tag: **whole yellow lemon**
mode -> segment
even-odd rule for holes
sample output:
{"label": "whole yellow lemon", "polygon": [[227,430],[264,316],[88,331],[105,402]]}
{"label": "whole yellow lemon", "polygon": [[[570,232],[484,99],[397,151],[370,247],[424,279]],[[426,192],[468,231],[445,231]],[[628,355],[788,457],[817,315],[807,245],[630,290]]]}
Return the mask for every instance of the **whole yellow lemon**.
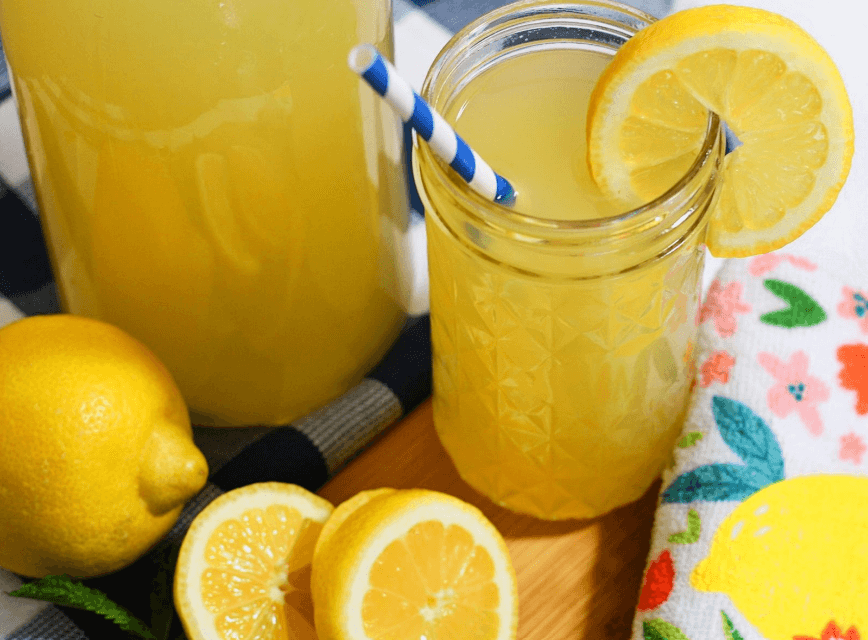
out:
{"label": "whole yellow lemon", "polygon": [[708,556],[697,565],[691,576],[691,583],[697,590],[727,593],[744,616],[769,640],[790,640],[797,636],[818,637],[829,622],[834,621],[843,628],[868,629],[868,591],[864,588],[868,564],[868,478],[842,475],[815,475],[792,478],[772,484],[752,495],[735,509],[717,530]]}
{"label": "whole yellow lemon", "polygon": [[187,407],[169,372],[146,347],[119,329],[105,323],[68,314],[29,317],[0,328],[0,567],[30,577],[67,573],[80,577],[104,574],[128,565],[154,545],[174,524],[185,502],[204,486],[208,473],[206,459],[194,445]]}

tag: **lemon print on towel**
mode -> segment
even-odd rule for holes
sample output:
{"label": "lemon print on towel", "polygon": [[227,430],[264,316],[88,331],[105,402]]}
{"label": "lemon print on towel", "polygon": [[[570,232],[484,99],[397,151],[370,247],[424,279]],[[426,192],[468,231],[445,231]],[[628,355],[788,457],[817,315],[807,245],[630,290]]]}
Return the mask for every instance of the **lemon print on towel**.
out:
{"label": "lemon print on towel", "polygon": [[865,587],[868,567],[868,478],[838,475],[815,475],[788,479],[774,483],[753,494],[738,506],[717,530],[708,556],[695,567],[690,581],[697,590],[726,593],[744,616],[769,640],[792,640],[794,636],[811,636],[831,621],[868,631],[868,591]]}

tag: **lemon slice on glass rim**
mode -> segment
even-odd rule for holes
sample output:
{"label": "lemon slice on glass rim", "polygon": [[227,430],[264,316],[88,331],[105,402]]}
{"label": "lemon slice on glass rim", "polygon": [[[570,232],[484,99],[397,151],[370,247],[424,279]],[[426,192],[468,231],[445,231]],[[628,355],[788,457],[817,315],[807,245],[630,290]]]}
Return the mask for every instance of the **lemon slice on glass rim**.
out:
{"label": "lemon slice on glass rim", "polygon": [[833,61],[819,44],[796,23],[768,11],[741,6],[711,5],[677,12],[641,30],[618,50],[592,92],[587,120],[589,168],[603,193],[632,208],[660,196],[686,174],[698,155],[706,133],[709,109],[720,115],[742,144],[725,157],[719,200],[710,220],[706,241],[711,253],[719,257],[742,257],[776,250],[800,236],[831,208],[849,172],[854,146],[853,116],[844,83]]}

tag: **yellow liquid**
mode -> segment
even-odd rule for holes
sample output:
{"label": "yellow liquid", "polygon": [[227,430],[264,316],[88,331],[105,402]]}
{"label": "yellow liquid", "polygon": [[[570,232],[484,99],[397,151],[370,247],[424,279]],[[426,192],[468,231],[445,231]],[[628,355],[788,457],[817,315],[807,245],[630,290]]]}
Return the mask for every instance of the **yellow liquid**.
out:
{"label": "yellow liquid", "polygon": [[[670,254],[615,275],[581,279],[535,275],[491,260],[442,221],[459,215],[442,193],[428,193],[428,228],[434,376],[434,416],[437,432],[464,480],[497,503],[514,510],[549,519],[593,517],[639,498],[659,474],[671,453],[689,393],[702,258],[697,232]],[[480,155],[518,187],[518,211],[530,215],[563,220],[594,219],[619,213],[594,186],[585,164],[585,117],[592,84],[609,59],[607,55],[571,50],[530,53],[505,60],[472,80],[452,102],[447,118]],[[516,260],[535,248],[515,246]]]}
{"label": "yellow liquid", "polygon": [[125,329],[148,345],[174,374],[191,408],[219,424],[275,424],[289,421],[346,391],[380,359],[399,331],[405,317],[399,302],[394,239],[401,233],[407,211],[398,119],[346,69],[346,53],[361,39],[391,52],[391,13],[388,1],[252,0],[43,0],[37,13],[31,0],[0,0],[0,17],[35,184],[65,311],[104,319]]}

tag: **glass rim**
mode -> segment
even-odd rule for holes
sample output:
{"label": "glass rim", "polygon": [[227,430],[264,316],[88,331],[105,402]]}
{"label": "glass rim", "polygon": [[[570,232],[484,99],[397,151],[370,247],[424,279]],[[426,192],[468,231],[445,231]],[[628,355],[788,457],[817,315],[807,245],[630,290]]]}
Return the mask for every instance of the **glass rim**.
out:
{"label": "glass rim", "polygon": [[[612,216],[578,220],[565,220],[524,214],[509,206],[485,199],[455,177],[450,169],[436,159],[431,151],[414,136],[415,155],[420,153],[443,182],[451,187],[455,194],[470,202],[478,216],[483,220],[503,222],[514,229],[523,227],[529,232],[551,233],[592,231],[603,233],[623,230],[632,224],[646,226],[648,218],[689,189],[692,182],[707,164],[713,160],[714,151],[723,134],[722,122],[716,113],[709,111],[705,136],[694,160],[686,172],[662,194],[647,202]],[[470,48],[514,24],[531,22],[548,17],[588,19],[636,33],[636,28],[608,17],[580,12],[581,7],[595,7],[604,11],[608,10],[647,24],[655,22],[656,18],[634,7],[612,0],[584,0],[566,3],[562,0],[518,0],[481,16],[458,32],[446,43],[434,60],[422,85],[421,94],[434,108],[442,113],[445,105],[438,102],[439,92],[449,80],[448,75],[466,55]]]}

